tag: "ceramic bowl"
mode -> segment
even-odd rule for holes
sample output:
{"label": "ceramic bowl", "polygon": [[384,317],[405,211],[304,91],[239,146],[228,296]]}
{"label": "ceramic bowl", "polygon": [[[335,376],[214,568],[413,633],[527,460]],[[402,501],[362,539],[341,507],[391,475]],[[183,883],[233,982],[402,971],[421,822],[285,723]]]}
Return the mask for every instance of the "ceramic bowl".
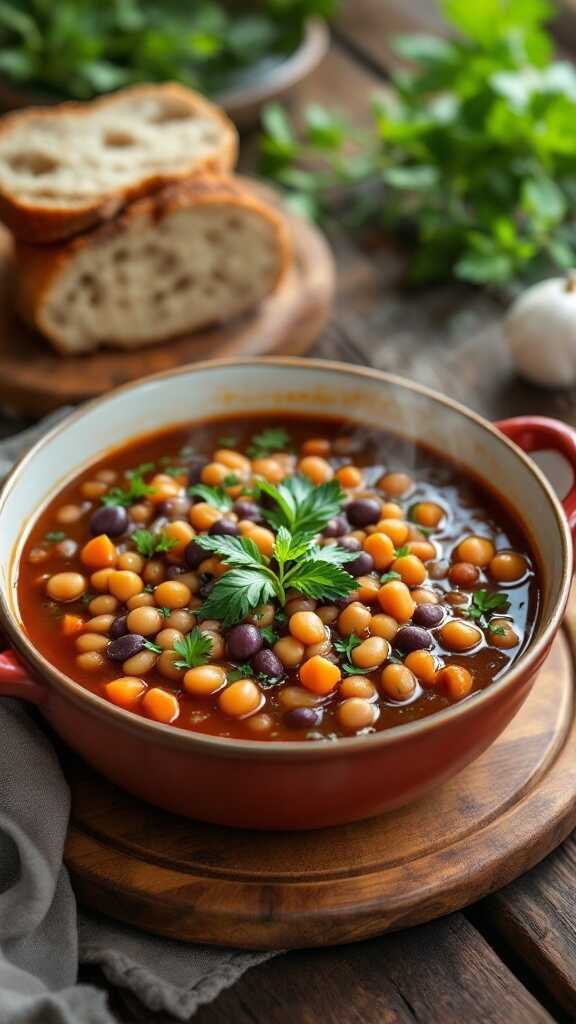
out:
{"label": "ceramic bowl", "polygon": [[[77,410],[34,446],[10,474],[0,498],[0,615],[13,650],[0,656],[0,693],[31,699],[61,738],[99,772],[134,795],[176,813],[215,823],[261,829],[319,828],[368,817],[413,800],[462,769],[494,741],[521,706],[561,624],[572,575],[571,527],[576,519],[576,492],[573,483],[576,460],[576,433],[551,419],[523,418],[495,426],[451,400],[421,386],[379,372],[312,360],[277,359],[205,363],[162,374],[120,389]],[[462,463],[490,483],[511,506],[532,541],[542,573],[542,606],[532,641],[510,671],[484,691],[423,720],[370,735],[324,743],[237,740],[199,735],[141,718],[110,704],[55,669],[33,646],[21,625],[16,590],[19,554],[30,522],[64,483],[110,449],[142,433],[173,424],[248,411],[274,415],[283,412],[342,416],[421,440]],[[563,507],[544,475],[521,448],[559,451],[571,467],[571,485]]]}

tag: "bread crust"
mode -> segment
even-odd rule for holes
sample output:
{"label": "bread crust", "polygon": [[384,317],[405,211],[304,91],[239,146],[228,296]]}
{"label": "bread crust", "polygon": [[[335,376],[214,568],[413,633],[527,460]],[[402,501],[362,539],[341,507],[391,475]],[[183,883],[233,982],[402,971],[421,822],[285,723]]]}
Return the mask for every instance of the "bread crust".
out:
{"label": "bread crust", "polygon": [[[143,217],[150,222],[161,222],[166,216],[187,208],[212,205],[219,205],[252,210],[267,220],[274,230],[278,244],[278,268],[272,291],[279,286],[291,263],[292,251],[290,233],[284,217],[255,194],[247,183],[231,177],[207,176],[166,186],[159,192],[131,203],[113,220],[66,241],[46,246],[35,246],[21,240],[15,239],[14,260],[16,272],[16,303],[22,318],[46,337],[57,351],[69,356],[70,350],[46,320],[43,313],[50,300],[52,288],[58,285],[60,276],[79,252],[88,247],[95,248],[127,233],[133,221]],[[170,339],[174,334],[159,335],[153,339],[133,343],[136,347]],[[114,338],[109,338],[109,344],[114,347]],[[125,341],[122,347],[129,347]]]}
{"label": "bread crust", "polygon": [[51,244],[71,237],[114,217],[127,203],[160,190],[169,184],[189,179],[191,175],[224,174],[235,168],[238,152],[238,137],[234,125],[222,110],[200,95],[175,82],[158,85],[137,85],[99,99],[83,103],[74,101],[65,102],[56,107],[32,107],[6,114],[0,118],[0,145],[13,128],[40,119],[52,119],[56,116],[91,116],[94,110],[113,106],[119,97],[158,96],[184,101],[197,110],[209,115],[220,124],[222,135],[220,149],[179,172],[166,172],[143,175],[139,181],[98,197],[92,197],[72,209],[68,207],[43,206],[40,200],[25,200],[0,186],[0,219],[18,239],[37,245]]}

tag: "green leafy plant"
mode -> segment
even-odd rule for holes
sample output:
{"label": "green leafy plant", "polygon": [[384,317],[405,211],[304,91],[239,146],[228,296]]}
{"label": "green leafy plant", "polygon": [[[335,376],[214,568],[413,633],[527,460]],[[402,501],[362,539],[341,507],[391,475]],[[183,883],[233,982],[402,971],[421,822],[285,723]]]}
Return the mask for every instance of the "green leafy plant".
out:
{"label": "green leafy plant", "polygon": [[314,535],[324,528],[330,519],[337,515],[346,499],[338,481],[334,480],[318,485],[313,484],[306,476],[293,475],[277,486],[265,481],[258,481],[259,493],[265,495],[274,502],[273,508],[263,508],[263,514],[269,523],[276,529],[283,526],[295,536]]}
{"label": "green leafy plant", "polygon": [[213,643],[212,638],[202,633],[199,627],[195,626],[190,632],[174,643],[173,649],[180,657],[173,662],[177,668],[188,669],[205,664],[208,660],[212,651]]}
{"label": "green leafy plant", "polygon": [[368,674],[373,670],[360,668],[353,664],[351,659],[352,652],[363,642],[354,632],[343,639],[339,639],[334,642],[334,647],[337,653],[344,659],[341,664],[341,669],[344,675],[349,675]]}
{"label": "green leafy plant", "polygon": [[473,595],[471,604],[465,611],[466,615],[481,625],[485,625],[498,635],[503,635],[499,633],[500,627],[491,627],[488,619],[491,614],[495,612],[505,612],[509,606],[509,602],[508,598],[505,594],[496,592],[491,592],[485,589],[479,589]]}
{"label": "green leafy plant", "polygon": [[162,532],[156,534],[144,529],[138,529],[132,534],[131,539],[135,546],[138,553],[144,557],[149,559],[160,553],[168,552],[177,546],[177,541]]}
{"label": "green leafy plant", "polygon": [[246,452],[249,458],[254,459],[268,456],[273,452],[281,451],[285,449],[290,442],[290,438],[287,432],[282,428],[268,428],[258,434],[253,436]]}
{"label": "green leafy plant", "polygon": [[105,506],[122,506],[127,507],[142,499],[147,497],[151,492],[153,488],[146,484],[143,478],[143,472],[149,471],[149,466],[154,464],[147,464],[143,466],[131,471],[127,474],[128,484],[126,488],[115,487],[110,489],[107,493],[102,496],[101,501]]}
{"label": "green leafy plant", "polygon": [[198,484],[191,486],[188,490],[188,494],[193,497],[199,497],[203,501],[220,511],[225,512],[231,510],[233,505],[232,499],[222,487],[212,487],[202,484]]}
{"label": "green leafy plant", "polygon": [[314,105],[308,109],[302,135],[297,138],[283,109],[273,104],[264,114],[260,169],[287,189],[293,205],[315,218],[327,215],[343,189],[353,222],[379,223],[417,240],[409,271],[414,282],[453,276],[474,283],[501,286],[520,279],[540,276],[554,267],[564,269],[576,263],[575,175],[576,143],[576,72],[569,62],[553,62],[551,39],[544,26],[554,9],[547,0],[439,0],[440,9],[456,32],[452,39],[414,35],[396,38],[395,50],[412,65],[393,74],[391,90],[372,99],[372,126],[362,131],[335,112]]}
{"label": "green leafy plant", "polygon": [[44,536],[44,541],[50,543],[58,543],[66,539],[67,534],[63,531],[56,530],[47,532]]}
{"label": "green leafy plant", "polygon": [[334,11],[337,0],[271,0],[237,7],[213,0],[202,0],[190,5],[181,0],[107,0],[106,4],[93,0],[4,0],[0,5],[0,74],[16,83],[56,94],[84,99],[137,82],[175,80],[213,94],[229,87],[240,74],[246,75],[261,61],[265,69],[271,62],[293,52],[302,37],[304,23],[309,16],[329,17]]}

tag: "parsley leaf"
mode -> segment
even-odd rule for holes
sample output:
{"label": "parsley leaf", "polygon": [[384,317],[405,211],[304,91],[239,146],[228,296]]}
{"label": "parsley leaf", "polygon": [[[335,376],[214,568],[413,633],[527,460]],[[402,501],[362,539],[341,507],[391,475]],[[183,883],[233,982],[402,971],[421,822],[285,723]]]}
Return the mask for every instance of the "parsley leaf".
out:
{"label": "parsley leaf", "polygon": [[152,466],[153,469],[153,464],[144,464],[143,466],[131,471],[127,474],[128,482],[128,486],[123,489],[118,487],[112,488],[105,494],[101,498],[101,503],[106,506],[122,506],[127,507],[146,497],[152,492],[152,488],[145,483],[141,469],[147,472],[147,467]]}
{"label": "parsley leaf", "polygon": [[162,653],[162,648],[150,640],[146,639],[144,641],[144,646],[146,649],[158,654]]}
{"label": "parsley leaf", "polygon": [[228,682],[234,682],[240,679],[252,677],[253,675],[253,671],[252,666],[248,663],[244,663],[236,666],[232,671],[227,674]]}
{"label": "parsley leaf", "polygon": [[168,537],[165,533],[161,532],[156,534],[146,529],[138,529],[130,536],[139,554],[150,560],[154,555],[172,550],[178,543],[175,539]]}
{"label": "parsley leaf", "polygon": [[265,642],[271,647],[278,640],[279,634],[271,627],[260,627],[260,632]]}
{"label": "parsley leaf", "polygon": [[174,477],[186,476],[187,472],[186,468],[181,466],[168,465],[164,469],[164,473],[169,476]]}
{"label": "parsley leaf", "polygon": [[222,512],[231,511],[233,502],[231,498],[222,487],[212,487],[202,484],[197,484],[188,488],[188,494],[193,497],[199,497],[205,502]]}
{"label": "parsley leaf", "polygon": [[226,628],[243,620],[253,608],[270,600],[276,593],[273,579],[252,568],[241,567],[231,569],[218,579],[200,611],[203,618],[218,618]]}
{"label": "parsley leaf", "polygon": [[229,487],[238,485],[241,481],[238,475],[234,473],[230,473],[224,478],[223,483],[223,487]]}
{"label": "parsley leaf", "polygon": [[237,437],[230,435],[228,436],[222,436],[217,439],[217,444],[219,448],[231,449],[235,447],[237,443]]}
{"label": "parsley leaf", "polygon": [[395,551],[395,559],[403,558],[410,554],[410,549],[408,545],[404,545]]}
{"label": "parsley leaf", "polygon": [[182,639],[175,641],[173,650],[181,657],[173,662],[177,668],[192,668],[202,665],[206,663],[211,653],[213,645],[212,638],[202,633],[199,627],[195,626],[189,633],[185,635]]}
{"label": "parsley leaf", "polygon": [[268,456],[273,452],[285,450],[290,440],[289,434],[282,428],[269,428],[252,437],[251,442],[246,451],[249,458],[254,459]]}
{"label": "parsley leaf", "polygon": [[389,571],[385,573],[380,577],[380,583],[384,584],[392,580],[401,579],[401,575],[395,571]]}
{"label": "parsley leaf", "polygon": [[54,530],[56,531],[50,531],[45,534],[43,540],[49,543],[58,543],[66,539],[66,535],[64,531]]}
{"label": "parsley leaf", "polygon": [[338,481],[334,480],[318,485],[313,484],[307,477],[295,475],[288,478],[277,486],[265,481],[258,481],[258,490],[273,500],[276,506],[272,509],[263,508],[263,514],[269,523],[277,529],[283,525],[294,534],[316,534],[324,528],[329,520],[339,513],[346,499]]}
{"label": "parsley leaf", "polygon": [[353,664],[351,659],[352,653],[363,641],[355,634],[353,633],[344,638],[335,640],[334,645],[335,650],[344,660],[341,664],[342,671],[345,675],[360,674],[368,674],[372,669],[364,669],[360,668]]}
{"label": "parsley leaf", "polygon": [[505,635],[505,630],[502,626],[498,626],[489,622],[488,626],[488,630],[492,635],[503,636]]}
{"label": "parsley leaf", "polygon": [[486,589],[479,589],[473,594],[472,603],[468,608],[463,610],[463,614],[482,625],[483,619],[485,623],[489,615],[494,612],[504,612],[509,606],[510,602],[505,594],[496,592],[491,592]]}
{"label": "parsley leaf", "polygon": [[234,567],[247,567],[259,570],[264,566],[264,558],[254,541],[249,538],[224,535],[213,536],[207,535],[198,535],[194,540],[207,551],[217,554],[227,565]]}

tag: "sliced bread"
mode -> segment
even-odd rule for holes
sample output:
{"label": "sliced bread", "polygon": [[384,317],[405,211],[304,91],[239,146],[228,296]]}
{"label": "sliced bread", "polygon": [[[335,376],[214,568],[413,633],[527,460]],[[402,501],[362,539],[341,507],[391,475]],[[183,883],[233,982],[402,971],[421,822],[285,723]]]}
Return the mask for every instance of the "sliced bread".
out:
{"label": "sliced bread", "polygon": [[288,264],[290,248],[285,219],[255,196],[247,186],[229,178],[205,178],[167,187],[157,194],[129,205],[118,218],[70,241],[51,246],[38,247],[18,242],[15,251],[20,311],[62,354],[86,353],[104,345],[127,349],[146,345],[227,320],[254,307],[275,288]]}
{"label": "sliced bread", "polygon": [[226,173],[234,167],[237,154],[237,134],[231,122],[218,108],[192,91],[175,84],[135,86],[90,103],[65,103],[53,108],[32,108],[0,118],[0,217],[16,236],[37,245],[67,238],[103,220],[110,219],[127,201],[146,195],[172,182],[201,173]]}

